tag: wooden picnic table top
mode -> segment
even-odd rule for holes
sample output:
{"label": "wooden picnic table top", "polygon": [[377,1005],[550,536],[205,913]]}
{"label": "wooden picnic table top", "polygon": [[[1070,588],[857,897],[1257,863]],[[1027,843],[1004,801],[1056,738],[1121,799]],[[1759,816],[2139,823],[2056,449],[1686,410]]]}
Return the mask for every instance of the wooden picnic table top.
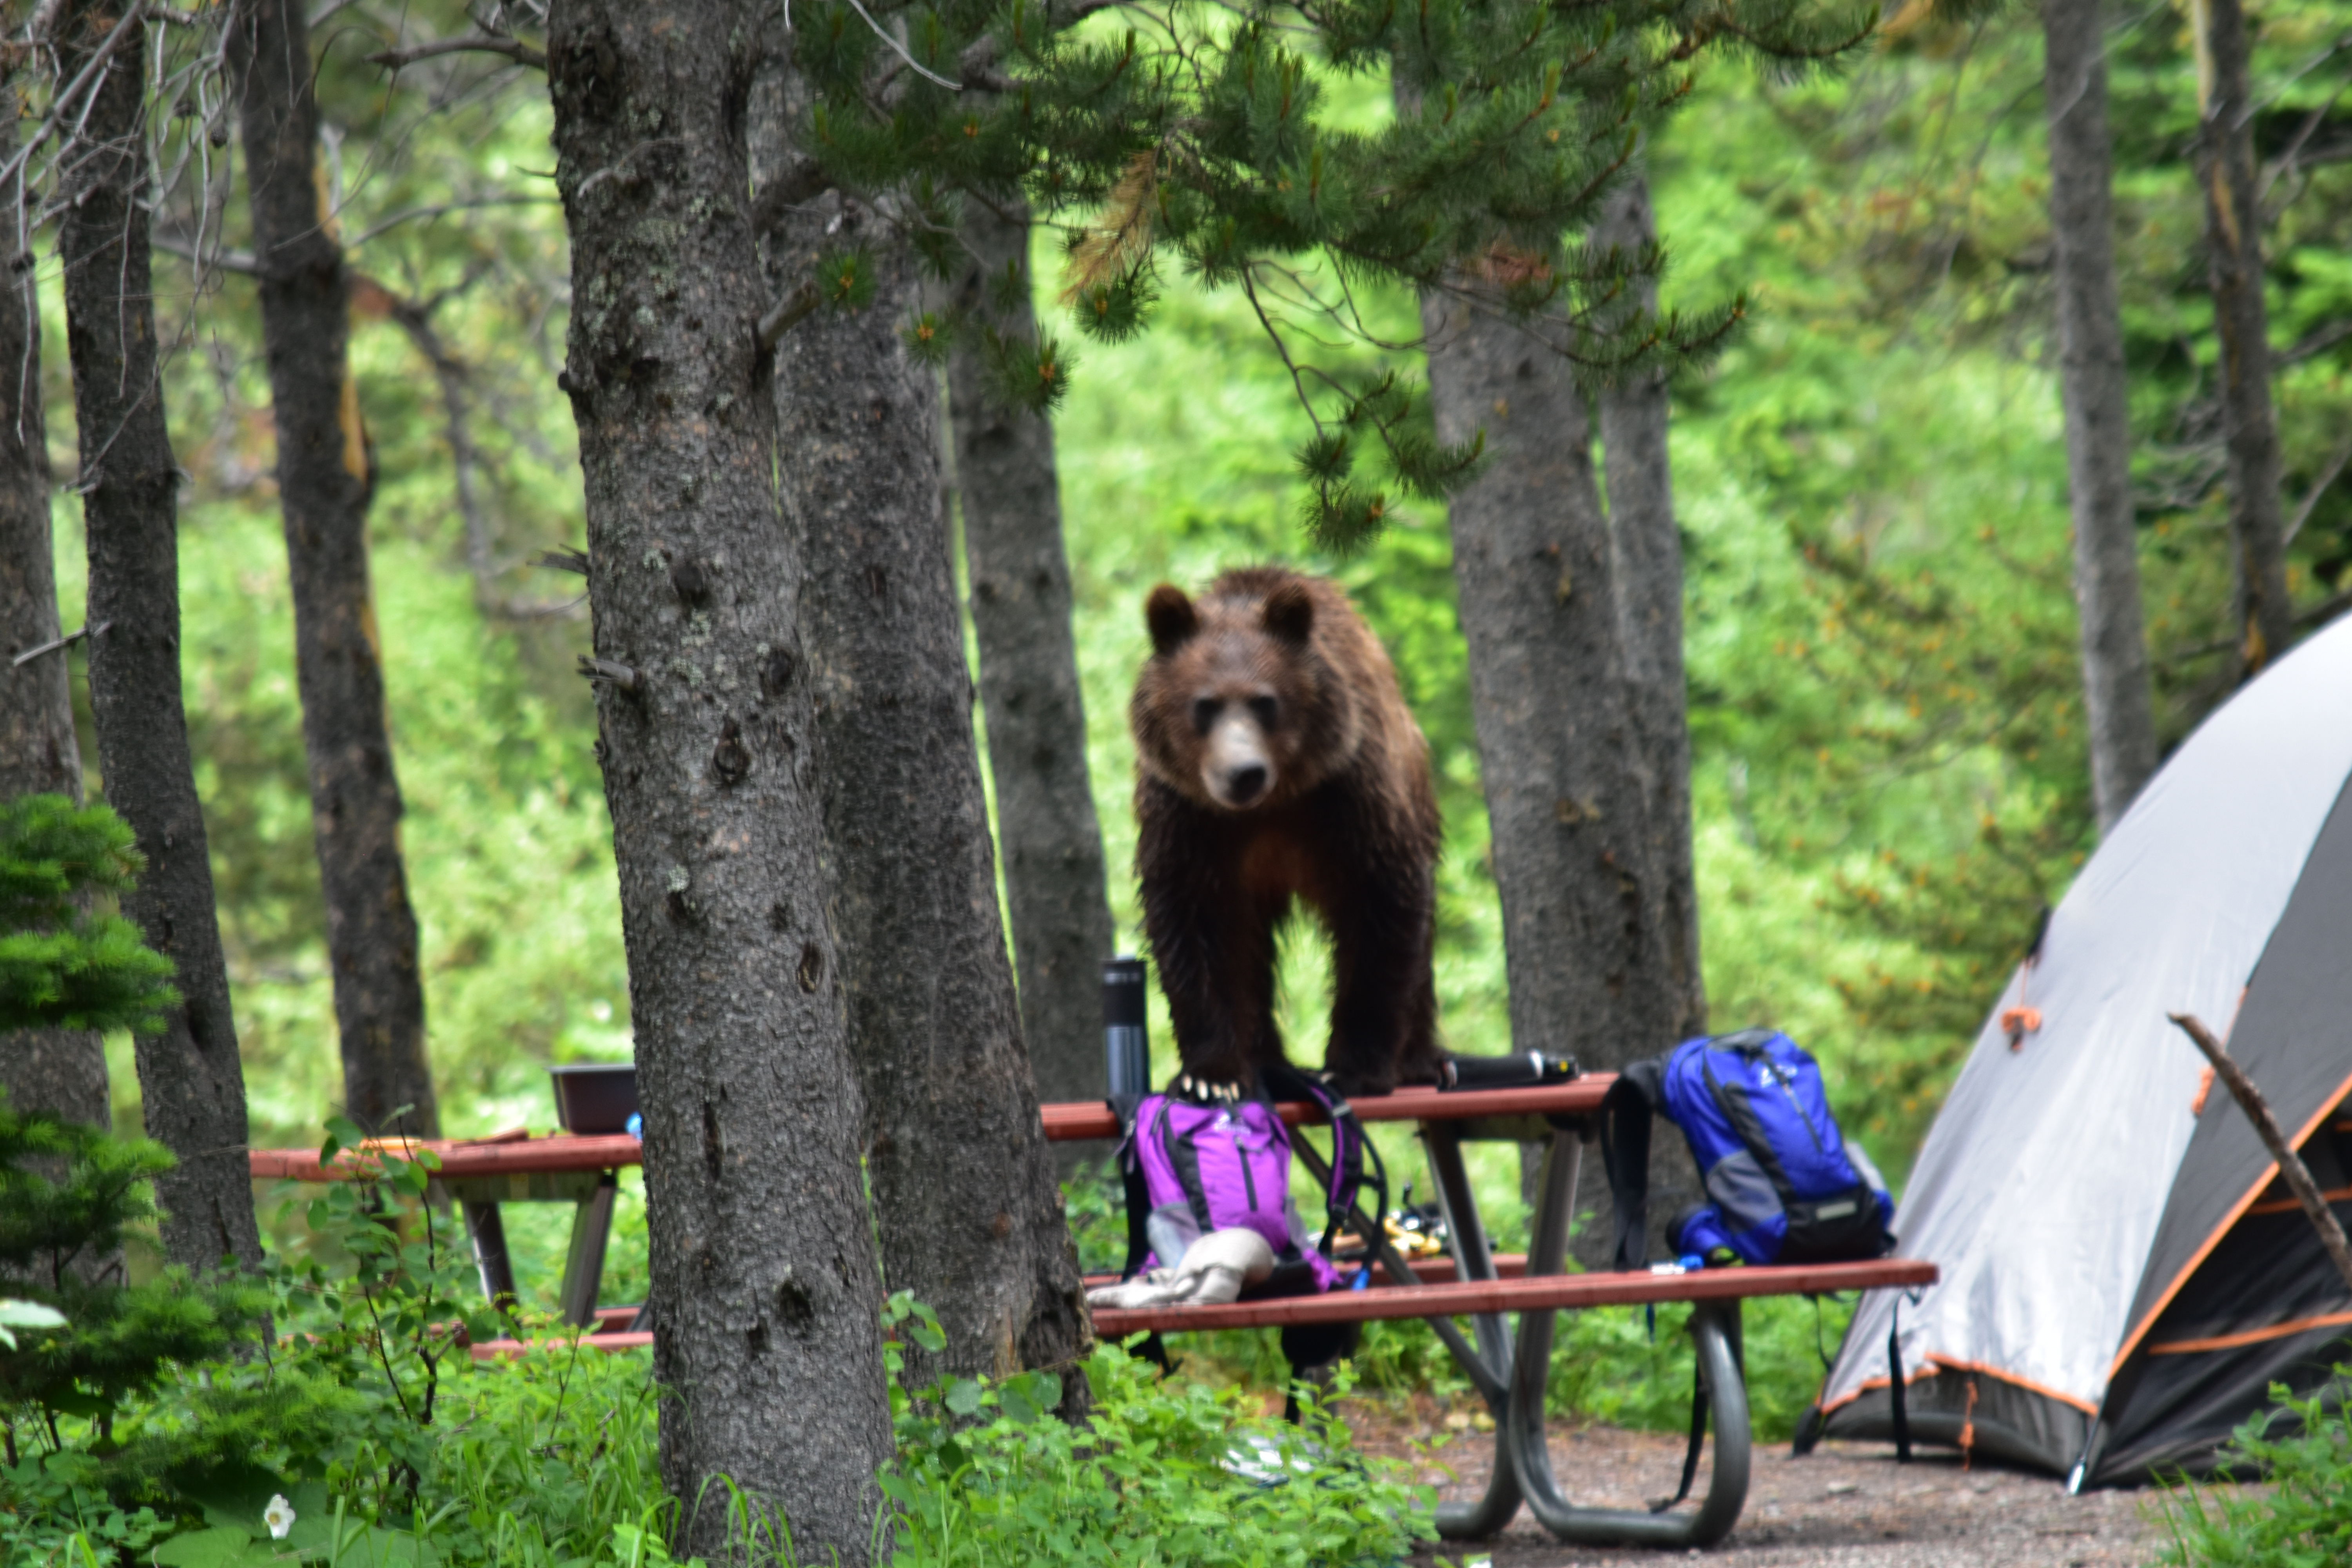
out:
{"label": "wooden picnic table top", "polygon": [[[601,1172],[643,1163],[641,1141],[625,1134],[530,1136],[518,1130],[475,1140],[409,1141],[406,1150],[430,1150],[439,1160],[443,1178]],[[1596,1113],[1615,1075],[1598,1073],[1560,1083],[1507,1089],[1442,1090],[1422,1085],[1349,1101],[1362,1121],[1442,1121],[1507,1116],[1586,1115]],[[254,1178],[317,1182],[348,1180],[363,1171],[369,1150],[346,1151],[330,1166],[321,1166],[313,1149],[249,1151],[249,1167]],[[1106,1101],[1045,1104],[1040,1110],[1045,1136],[1050,1142],[1113,1140],[1121,1134],[1117,1116]],[[1307,1102],[1285,1102],[1276,1108],[1285,1122],[1293,1126],[1323,1121],[1320,1108]]]}
{"label": "wooden picnic table top", "polygon": [[[479,1140],[410,1141],[393,1153],[429,1149],[440,1161],[439,1177],[451,1178],[602,1172],[642,1163],[641,1141],[626,1134],[599,1135],[558,1134],[535,1138],[510,1132]],[[320,1165],[315,1149],[248,1151],[252,1176],[312,1182],[347,1181],[361,1173],[372,1150],[346,1150],[329,1166]]]}
{"label": "wooden picnic table top", "polygon": [[[1351,1099],[1349,1103],[1360,1121],[1435,1121],[1537,1115],[1589,1115],[1598,1112],[1615,1074],[1594,1073],[1565,1082],[1506,1089],[1442,1090],[1425,1085],[1402,1088],[1388,1095]],[[1041,1106],[1046,1138],[1053,1142],[1115,1139],[1121,1134],[1117,1117],[1107,1102],[1094,1101]],[[1324,1121],[1320,1108],[1307,1102],[1282,1102],[1277,1109],[1285,1122],[1293,1126]]]}

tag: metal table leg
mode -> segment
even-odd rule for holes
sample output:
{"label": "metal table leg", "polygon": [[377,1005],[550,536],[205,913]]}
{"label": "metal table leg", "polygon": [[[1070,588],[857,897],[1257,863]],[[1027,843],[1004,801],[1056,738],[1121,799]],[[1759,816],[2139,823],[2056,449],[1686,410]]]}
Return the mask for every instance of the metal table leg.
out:
{"label": "metal table leg", "polygon": [[519,1299],[499,1203],[469,1200],[461,1205],[485,1297],[502,1311],[512,1310]]}
{"label": "metal table leg", "polygon": [[[1698,1374],[1706,1392],[1717,1447],[1706,1493],[1696,1513],[1579,1508],[1566,1500],[1553,1475],[1545,1436],[1545,1390],[1556,1310],[1532,1310],[1521,1313],[1509,1404],[1509,1427],[1499,1443],[1531,1512],[1555,1536],[1579,1543],[1705,1547],[1728,1534],[1742,1510],[1749,1473],[1749,1418],[1738,1354],[1739,1303],[1736,1300],[1696,1304],[1690,1325],[1696,1345]],[[1528,1262],[1528,1275],[1559,1273],[1564,1250],[1566,1215],[1573,1208],[1576,1150],[1572,1143],[1563,1158],[1564,1136],[1556,1134],[1544,1157],[1535,1240]]]}
{"label": "metal table leg", "polygon": [[594,1323],[598,1293],[617,1192],[617,1173],[604,1172],[590,1196],[581,1201],[575,1212],[559,1302],[563,1321],[584,1328]]}
{"label": "metal table leg", "polygon": [[[1465,1280],[1492,1280],[1496,1276],[1491,1252],[1462,1159],[1458,1131],[1448,1123],[1428,1123],[1423,1130],[1459,1277]],[[1506,1386],[1499,1398],[1481,1384],[1496,1422],[1496,1451],[1486,1489],[1475,1503],[1440,1503],[1434,1519],[1440,1536],[1451,1540],[1481,1540],[1499,1532],[1517,1513],[1523,1493],[1507,1448],[1515,1394]],[[1501,1314],[1482,1314],[1472,1319],[1478,1349],[1475,1361],[1464,1355],[1458,1330],[1450,1342],[1458,1359],[1499,1381],[1507,1376],[1513,1359],[1512,1336]]]}

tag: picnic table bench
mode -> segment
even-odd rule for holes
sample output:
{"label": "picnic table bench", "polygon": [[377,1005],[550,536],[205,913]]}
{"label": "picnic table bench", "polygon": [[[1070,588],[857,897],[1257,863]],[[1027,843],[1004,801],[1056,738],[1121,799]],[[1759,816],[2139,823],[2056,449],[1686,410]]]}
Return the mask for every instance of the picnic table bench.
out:
{"label": "picnic table bench", "polygon": [[[1351,1222],[1386,1279],[1364,1289],[1255,1300],[1093,1312],[1099,1336],[1408,1319],[1427,1320],[1483,1398],[1495,1420],[1496,1453],[1484,1495],[1473,1503],[1441,1503],[1435,1523],[1446,1539],[1479,1540],[1500,1531],[1524,1504],[1552,1534],[1577,1543],[1700,1547],[1721,1540],[1738,1520],[1748,1483],[1750,1429],[1742,1364],[1739,1302],[1749,1298],[1927,1285],[1937,1278],[1932,1263],[1910,1259],[1671,1272],[1564,1273],[1568,1231],[1575,1208],[1584,1133],[1598,1119],[1614,1075],[1597,1074],[1557,1084],[1492,1089],[1409,1089],[1350,1102],[1360,1121],[1414,1121],[1429,1155],[1451,1257],[1417,1265],[1399,1253],[1381,1225],[1357,1209]],[[1688,1302],[1706,1413],[1716,1434],[1712,1471],[1698,1507],[1690,1512],[1578,1507],[1555,1479],[1545,1438],[1545,1393],[1556,1313],[1563,1309]],[[1520,1259],[1492,1253],[1463,1161],[1463,1144],[1480,1140],[1540,1143],[1543,1152],[1528,1253]],[[1055,1142],[1117,1139],[1121,1129],[1108,1105],[1045,1105],[1045,1136]],[[1303,1138],[1294,1152],[1318,1182],[1328,1185],[1328,1163]],[[1323,1121],[1319,1109],[1299,1102],[1278,1108],[1293,1126]],[[1468,1335],[1452,1320],[1470,1318]]]}
{"label": "picnic table bench", "polygon": [[[1481,1539],[1501,1531],[1524,1503],[1552,1534],[1578,1543],[1700,1547],[1722,1540],[1738,1520],[1749,1479],[1750,1430],[1742,1365],[1740,1302],[1751,1298],[1923,1286],[1937,1279],[1934,1264],[1912,1259],[1666,1272],[1564,1273],[1587,1130],[1594,1128],[1613,1076],[1598,1073],[1561,1083],[1495,1089],[1407,1089],[1350,1102],[1360,1121],[1416,1123],[1434,1176],[1451,1256],[1415,1263],[1399,1253],[1381,1225],[1358,1208],[1351,1223],[1384,1277],[1363,1289],[1313,1296],[1093,1312],[1094,1330],[1104,1338],[1236,1328],[1420,1319],[1430,1322],[1495,1418],[1496,1459],[1481,1499],[1439,1505],[1435,1524],[1446,1539]],[[1706,1412],[1716,1436],[1707,1487],[1695,1511],[1589,1508],[1571,1503],[1555,1478],[1545,1439],[1545,1391],[1556,1313],[1566,1309],[1687,1302]],[[577,1206],[560,1301],[567,1321],[593,1330],[583,1343],[617,1351],[652,1343],[635,1309],[595,1306],[619,1169],[642,1163],[642,1147],[633,1136],[500,1136],[494,1140],[427,1143],[442,1163],[436,1179],[464,1207],[487,1295],[515,1293],[498,1205],[504,1201],[571,1201]],[[1463,1145],[1479,1140],[1539,1143],[1543,1152],[1527,1255],[1500,1258],[1491,1250],[1463,1161]],[[1042,1106],[1045,1136],[1055,1142],[1116,1140],[1122,1130],[1107,1103]],[[350,1179],[350,1166],[321,1167],[311,1151],[254,1151],[253,1175],[307,1181]],[[1328,1184],[1328,1164],[1306,1138],[1294,1150],[1315,1180]],[[507,1339],[471,1347],[477,1359],[519,1355],[529,1347]],[[1293,1127],[1323,1121],[1319,1108],[1295,1102],[1277,1109]]]}

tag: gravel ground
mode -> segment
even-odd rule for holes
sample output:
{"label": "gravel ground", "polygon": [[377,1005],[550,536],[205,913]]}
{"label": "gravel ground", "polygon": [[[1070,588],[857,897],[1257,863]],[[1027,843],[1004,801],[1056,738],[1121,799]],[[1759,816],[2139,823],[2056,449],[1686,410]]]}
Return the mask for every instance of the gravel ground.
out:
{"label": "gravel ground", "polygon": [[[1758,1446],[1745,1510],[1730,1538],[1704,1555],[1708,1561],[1770,1568],[2126,1568],[2153,1563],[2165,1534],[2148,1493],[2106,1490],[2070,1500],[2053,1478],[1979,1463],[1965,1469],[1958,1455],[1925,1447],[1907,1467],[1895,1464],[1890,1446],[1828,1443],[1803,1459],[1790,1458],[1786,1444]],[[1680,1436],[1591,1426],[1551,1433],[1553,1472],[1575,1501],[1600,1506],[1637,1507],[1673,1492],[1685,1445]],[[1360,1444],[1368,1450],[1414,1459],[1423,1478],[1450,1499],[1479,1495],[1492,1459],[1492,1438],[1468,1412],[1362,1406],[1349,1415]],[[1445,1546],[1417,1560],[1434,1568],[1491,1560],[1494,1568],[1580,1568],[1586,1564],[1663,1561],[1655,1549],[1590,1549],[1558,1543],[1524,1511],[1504,1534],[1486,1543]]]}

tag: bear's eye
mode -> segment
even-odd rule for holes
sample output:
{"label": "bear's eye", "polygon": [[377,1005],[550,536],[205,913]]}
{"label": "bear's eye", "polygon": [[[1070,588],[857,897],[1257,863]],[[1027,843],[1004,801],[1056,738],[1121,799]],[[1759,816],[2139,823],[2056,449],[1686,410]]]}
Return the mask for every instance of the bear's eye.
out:
{"label": "bear's eye", "polygon": [[1218,700],[1212,698],[1200,698],[1193,702],[1192,713],[1192,722],[1197,733],[1205,736],[1214,725],[1222,705]]}
{"label": "bear's eye", "polygon": [[1249,699],[1249,709],[1262,729],[1270,731],[1275,728],[1278,714],[1277,700],[1270,696],[1258,696]]}

